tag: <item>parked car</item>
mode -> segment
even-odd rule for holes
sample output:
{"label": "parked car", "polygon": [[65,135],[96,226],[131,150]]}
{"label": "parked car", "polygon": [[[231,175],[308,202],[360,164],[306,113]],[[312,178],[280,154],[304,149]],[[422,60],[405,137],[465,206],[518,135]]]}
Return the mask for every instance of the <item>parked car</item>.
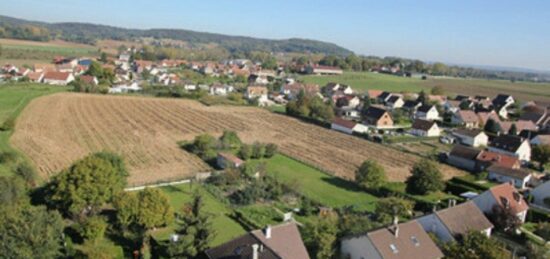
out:
{"label": "parked car", "polygon": [[448,136],[443,136],[439,138],[439,141],[444,144],[454,144],[456,141],[456,139],[452,137]]}

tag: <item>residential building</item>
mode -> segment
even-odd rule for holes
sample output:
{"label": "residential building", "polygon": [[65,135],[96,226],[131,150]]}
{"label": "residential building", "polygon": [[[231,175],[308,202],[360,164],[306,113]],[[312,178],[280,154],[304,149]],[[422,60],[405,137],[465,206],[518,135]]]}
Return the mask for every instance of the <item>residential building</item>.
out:
{"label": "residential building", "polygon": [[392,110],[401,108],[404,104],[403,98],[401,96],[393,95],[386,101],[385,106]]}
{"label": "residential building", "polygon": [[502,183],[513,182],[515,187],[519,189],[524,189],[529,181],[530,181],[532,176],[530,171],[523,169],[516,169],[502,166],[498,165],[493,165],[486,169],[489,173],[488,178],[489,180],[496,181]]}
{"label": "residential building", "polygon": [[425,259],[442,258],[444,255],[422,227],[415,219],[408,222],[399,224],[395,223],[391,226],[369,232],[365,234],[346,237],[342,238],[340,250],[342,258],[355,259],[387,259],[391,258],[408,259]]}
{"label": "residential building", "polygon": [[419,107],[416,112],[415,114],[415,118],[426,120],[435,120],[439,119],[439,113],[435,105],[424,105],[420,107]]}
{"label": "residential building", "polygon": [[393,121],[389,112],[382,108],[374,106],[370,106],[367,110],[364,115],[365,119],[365,123],[368,125],[374,126],[376,128],[389,128],[393,127]]}
{"label": "residential building", "polygon": [[477,163],[477,171],[484,171],[488,168],[493,165],[497,165],[503,167],[515,169],[520,169],[521,165],[520,160],[516,157],[504,154],[493,152],[486,150],[482,150],[478,155],[476,159]]}
{"label": "residential building", "polygon": [[234,91],[234,87],[229,85],[216,84],[212,84],[214,85],[210,86],[210,94],[213,95],[219,95],[224,96]]}
{"label": "residential building", "polygon": [[478,149],[473,148],[458,144],[453,147],[453,148],[449,153],[447,159],[447,163],[456,167],[459,168],[474,172],[477,167],[476,159],[480,152]]}
{"label": "residential building", "polygon": [[352,95],[354,92],[352,88],[348,85],[331,82],[332,83],[328,83],[323,89],[323,93],[328,96],[331,96],[338,92],[342,93],[344,95]]}
{"label": "residential building", "polygon": [[514,99],[511,95],[499,94],[493,100],[493,106],[499,108],[504,107],[502,108],[506,108],[513,104],[514,104],[515,100]]}
{"label": "residential building", "polygon": [[472,200],[478,207],[482,211],[486,214],[492,215],[495,206],[499,206],[503,208],[509,209],[522,221],[520,222],[525,222],[526,217],[528,209],[528,205],[521,195],[514,187],[511,183],[504,183],[499,185],[491,187],[490,189],[473,198]]}
{"label": "residential building", "polygon": [[354,122],[354,121],[347,120],[337,117],[336,117],[331,124],[331,129],[349,134],[353,134],[353,132],[364,133],[368,131],[368,127],[362,124]]}
{"label": "residential building", "polygon": [[460,110],[452,115],[451,119],[451,123],[455,125],[458,125],[463,126],[467,128],[478,128],[479,126],[479,119],[475,112],[470,110]]}
{"label": "residential building", "polygon": [[475,203],[471,201],[468,201],[461,204],[447,208],[419,218],[417,220],[426,232],[434,234],[439,240],[445,243],[455,241],[467,234],[471,231],[480,232],[489,237],[494,226],[486,217],[482,211],[477,207]]}
{"label": "residential building", "polygon": [[392,93],[384,91],[380,94],[379,94],[377,98],[379,103],[381,103],[385,104],[392,95]]}
{"label": "residential building", "polygon": [[550,134],[538,134],[538,135],[534,137],[534,138],[530,140],[530,144],[533,145],[550,145]]}
{"label": "residential building", "polygon": [[86,84],[93,85],[98,85],[98,80],[95,76],[85,75],[81,75],[79,78],[81,82]]}
{"label": "residential building", "polygon": [[514,135],[502,135],[495,138],[488,147],[489,151],[505,154],[518,157],[519,160],[528,162],[531,158],[531,147],[528,140]]}
{"label": "residential building", "polygon": [[452,132],[452,136],[453,135],[458,138],[460,142],[464,145],[475,147],[486,146],[488,145],[488,137],[484,132],[484,131],[477,129],[457,129]]}
{"label": "residential building", "polygon": [[292,100],[297,97],[300,92],[303,91],[308,96],[313,96],[317,95],[320,91],[319,89],[319,85],[315,84],[290,83],[286,84],[281,87],[280,93],[285,95],[288,100]]}
{"label": "residential building", "polygon": [[533,103],[533,104],[523,107],[522,112],[522,113],[519,119],[522,120],[529,120],[531,121],[540,127],[541,127],[550,121],[550,116],[548,110],[548,108],[541,106],[537,105]]}
{"label": "residential building", "polygon": [[219,152],[217,155],[216,163],[218,167],[225,169],[226,168],[238,168],[245,163],[245,162],[236,156],[230,153],[223,152]]}
{"label": "residential building", "polygon": [[71,82],[75,80],[74,76],[70,73],[66,72],[46,72],[43,77],[43,82],[47,84],[54,85],[60,85],[64,86]]}
{"label": "residential building", "polygon": [[550,210],[550,180],[539,185],[530,191],[531,196],[533,196],[533,200],[532,203],[537,205],[538,206],[544,207]]}
{"label": "residential building", "polygon": [[265,229],[252,231],[239,237],[213,248],[208,249],[205,253],[208,259],[287,259],[310,259],[301,237],[296,223],[289,222],[274,226],[267,226]]}
{"label": "residential building", "polygon": [[411,114],[415,114],[418,108],[422,106],[422,103],[418,101],[410,100],[406,100],[403,105],[402,108],[403,109],[411,113]]}
{"label": "residential building", "polygon": [[440,135],[440,129],[437,124],[437,122],[420,119],[416,119],[413,124],[410,133],[417,136],[424,137],[436,137]]}
{"label": "residential building", "polygon": [[246,98],[250,100],[257,99],[260,104],[264,103],[269,100],[268,99],[268,91],[267,87],[263,86],[248,86],[246,90],[245,97]]}
{"label": "residential building", "polygon": [[309,65],[311,66],[307,66],[305,71],[307,74],[324,75],[339,75],[343,73],[342,69],[335,67],[330,66],[314,65]]}

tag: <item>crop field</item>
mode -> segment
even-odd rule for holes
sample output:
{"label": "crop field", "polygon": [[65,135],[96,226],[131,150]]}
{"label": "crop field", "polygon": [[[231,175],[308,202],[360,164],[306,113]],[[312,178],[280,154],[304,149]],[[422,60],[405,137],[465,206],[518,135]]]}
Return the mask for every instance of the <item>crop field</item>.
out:
{"label": "crop field", "polygon": [[[251,143],[255,141],[278,144],[284,154],[318,167],[337,176],[348,179],[352,178],[357,167],[366,159],[376,160],[385,167],[390,180],[403,182],[409,174],[409,168],[420,158],[413,155],[400,153],[390,148],[361,139],[302,122],[298,120],[261,109],[250,107],[222,106],[205,106],[195,101],[185,100],[120,96],[109,96],[63,93],[38,98],[31,102],[20,116],[11,140],[13,145],[24,152],[34,163],[43,176],[47,177],[70,165],[74,161],[93,151],[108,150],[123,155],[129,166],[131,173],[129,180],[130,185],[135,185],[190,177],[198,172],[208,170],[207,165],[195,156],[185,152],[178,147],[177,142],[183,140],[192,140],[197,134],[208,133],[218,136],[226,129],[236,131],[244,142]],[[442,164],[442,170],[447,178],[463,174],[464,172]]]}
{"label": "crop field", "polygon": [[96,56],[98,52],[96,47],[89,45],[80,44],[61,41],[43,42],[38,42],[21,40],[5,39],[0,39],[0,44],[2,47],[2,56],[0,60],[2,64],[9,60],[50,60],[57,56],[74,56],[78,57],[85,56]]}
{"label": "crop field", "polygon": [[404,91],[409,92],[417,92],[424,90],[428,92],[435,86],[441,86],[448,95],[458,94],[475,95],[483,95],[493,97],[500,93],[512,94],[515,98],[523,101],[534,100],[550,104],[550,83],[513,82],[501,80],[467,79],[443,78],[436,78],[430,77],[426,80],[366,72],[346,72],[342,75],[336,76],[317,76],[311,75],[300,77],[306,82],[318,84],[322,86],[330,82],[337,82],[351,85],[356,91],[363,92],[369,89],[375,89],[398,92]]}

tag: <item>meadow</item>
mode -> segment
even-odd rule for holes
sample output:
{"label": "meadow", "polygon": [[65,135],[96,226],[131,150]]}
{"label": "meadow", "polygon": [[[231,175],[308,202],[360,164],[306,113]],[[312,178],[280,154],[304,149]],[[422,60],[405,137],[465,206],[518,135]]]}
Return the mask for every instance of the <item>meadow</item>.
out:
{"label": "meadow", "polygon": [[[32,65],[32,62],[39,60],[46,60],[50,61],[57,56],[75,57],[90,56],[98,56],[98,49],[94,46],[61,41],[41,42],[7,39],[0,39],[0,45],[2,49],[2,55],[0,59],[0,63],[3,64],[13,60],[20,61],[16,63]],[[24,59],[29,62],[24,63]]]}

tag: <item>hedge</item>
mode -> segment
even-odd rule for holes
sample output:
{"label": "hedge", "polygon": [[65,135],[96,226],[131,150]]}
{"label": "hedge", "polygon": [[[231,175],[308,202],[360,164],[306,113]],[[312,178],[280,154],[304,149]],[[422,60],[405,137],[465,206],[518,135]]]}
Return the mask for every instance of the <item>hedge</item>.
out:
{"label": "hedge", "polygon": [[550,213],[548,213],[540,209],[538,209],[530,206],[527,215],[527,221],[532,222],[550,222]]}
{"label": "hedge", "polygon": [[458,177],[454,177],[448,182],[458,183],[456,184],[464,185],[482,192],[488,190],[489,188],[485,186],[469,181]]}

